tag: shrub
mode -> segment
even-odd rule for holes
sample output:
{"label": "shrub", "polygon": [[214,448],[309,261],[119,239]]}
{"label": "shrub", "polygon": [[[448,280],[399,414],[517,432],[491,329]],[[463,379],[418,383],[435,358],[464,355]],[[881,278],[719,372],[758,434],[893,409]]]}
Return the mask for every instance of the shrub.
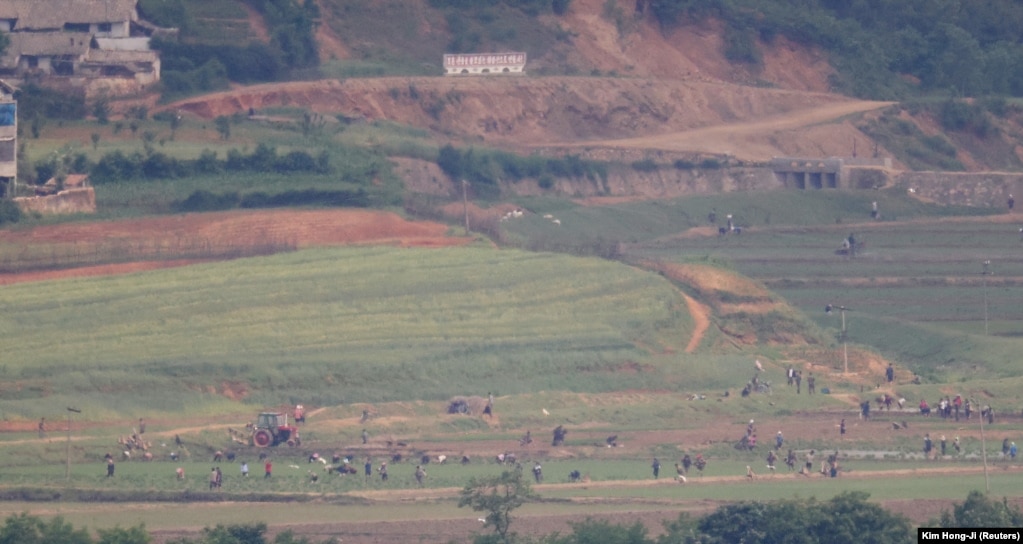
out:
{"label": "shrub", "polygon": [[231,125],[230,118],[226,116],[219,116],[215,118],[214,123],[217,131],[221,138],[221,139],[226,140],[230,139],[231,133]]}
{"label": "shrub", "polygon": [[234,193],[216,194],[209,191],[201,190],[197,190],[190,195],[186,199],[175,206],[178,211],[186,212],[213,211],[227,210],[237,207],[239,200],[238,194]]}
{"label": "shrub", "polygon": [[997,133],[997,128],[986,111],[982,106],[959,100],[949,100],[942,105],[939,114],[939,121],[945,130],[971,132],[977,136],[983,138]]}
{"label": "shrub", "polygon": [[762,65],[762,56],[753,37],[753,32],[748,29],[735,29],[729,28],[725,30],[724,42],[724,53],[726,58],[733,63],[742,63],[757,66]]}
{"label": "shrub", "polygon": [[275,160],[275,170],[279,172],[318,171],[317,161],[307,153],[302,151],[292,151]]}
{"label": "shrub", "polygon": [[195,161],[193,169],[197,174],[209,174],[218,173],[223,169],[223,165],[218,161],[216,152],[207,149],[202,151],[199,158]]}
{"label": "shrub", "polygon": [[932,136],[927,136],[922,139],[923,144],[930,149],[938,153],[951,157],[955,157],[956,153],[956,149],[943,135],[934,135]]}
{"label": "shrub", "polygon": [[18,114],[21,119],[34,119],[43,118],[73,120],[84,119],[87,111],[83,93],[66,93],[42,87],[30,82],[20,89],[14,96],[18,101]]}
{"label": "shrub", "polygon": [[635,170],[641,172],[651,172],[655,171],[659,169],[659,166],[653,159],[647,158],[646,159],[638,160],[631,163],[631,167]]}
{"label": "shrub", "polygon": [[180,32],[187,33],[193,25],[192,19],[182,0],[141,0],[138,5],[141,17],[159,26],[178,28]]}
{"label": "shrub", "polygon": [[101,125],[105,125],[109,123],[109,116],[111,112],[111,106],[108,98],[104,96],[97,99],[93,106],[93,115]]}
{"label": "shrub", "polygon": [[463,173],[462,154],[450,144],[448,144],[440,148],[438,154],[437,163],[441,170],[453,179],[457,180],[461,178]]}
{"label": "shrub", "polygon": [[8,199],[0,200],[0,225],[6,225],[19,222],[21,220],[22,214],[20,207],[14,202]]}
{"label": "shrub", "polygon": [[93,183],[98,184],[109,182],[130,180],[140,178],[142,170],[141,165],[143,158],[141,154],[135,153],[129,156],[117,150],[103,156],[91,170],[90,177]]}

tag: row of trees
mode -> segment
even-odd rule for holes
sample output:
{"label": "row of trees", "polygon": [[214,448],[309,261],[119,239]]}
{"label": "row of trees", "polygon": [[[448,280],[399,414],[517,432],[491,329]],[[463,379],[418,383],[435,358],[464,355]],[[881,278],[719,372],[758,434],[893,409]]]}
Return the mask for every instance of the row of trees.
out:
{"label": "row of trees", "polygon": [[729,58],[736,62],[759,63],[760,56],[755,50],[755,39],[770,41],[780,35],[802,44],[819,47],[831,53],[831,62],[839,70],[832,82],[838,90],[859,96],[878,99],[898,99],[911,95],[918,90],[903,77],[909,75],[919,82],[918,89],[927,92],[948,90],[964,96],[995,95],[1023,96],[1023,47],[1020,31],[1023,26],[1023,4],[1008,1],[972,2],[961,0],[806,0],[799,2],[784,0],[647,0],[645,4],[664,28],[670,29],[687,22],[698,22],[710,16],[726,22],[726,43]]}
{"label": "row of trees", "polygon": [[[876,544],[903,544],[915,541],[915,532],[906,518],[867,501],[868,494],[861,492],[845,492],[829,500],[797,499],[769,502],[743,501],[726,505],[701,518],[695,519],[684,513],[676,520],[665,525],[665,533],[654,539],[648,538],[646,528],[638,522],[628,526],[614,525],[604,521],[588,519],[584,522],[570,524],[574,531],[567,535],[549,535],[536,540],[518,538],[512,530],[512,512],[523,504],[536,498],[528,481],[520,471],[507,471],[498,476],[472,479],[461,492],[459,505],[485,514],[485,527],[493,531],[474,540],[478,544],[524,542],[543,544],[736,544],[767,544],[781,542],[798,542],[804,544],[829,544],[837,542],[870,542]],[[999,503],[976,491],[971,491],[965,501],[929,524],[941,528],[1023,528],[1023,515],[1018,508],[1010,507],[1004,499]]]}
{"label": "row of trees", "polygon": [[262,13],[271,36],[269,45],[254,41],[240,44],[207,43],[192,30],[197,26],[182,0],[143,0],[139,5],[142,16],[158,25],[179,28],[182,40],[153,38],[151,46],[161,52],[162,76],[165,98],[226,88],[229,80],[246,83],[281,80],[292,70],[317,66],[319,61],[314,25],[320,14],[314,0],[295,2],[291,0],[250,0],[250,4]]}
{"label": "row of trees", "polygon": [[[0,530],[0,543],[23,544],[151,544],[153,539],[143,526],[128,528],[101,529],[97,531],[98,537],[94,539],[85,528],[75,528],[60,517],[47,520],[26,514],[8,516]],[[182,538],[169,541],[168,544],[337,544],[339,540],[331,539],[314,541],[303,537],[296,537],[290,530],[279,534],[272,540],[267,540],[267,526],[263,523],[247,525],[221,525],[203,530],[202,535],[197,538]]]}
{"label": "row of trees", "polygon": [[536,179],[541,187],[546,189],[553,186],[555,178],[587,178],[593,180],[605,180],[607,176],[607,164],[583,159],[575,155],[569,155],[562,157],[521,156],[511,153],[499,151],[487,151],[472,149],[460,150],[448,144],[439,149],[437,165],[454,180],[464,180],[472,182],[477,196],[486,197],[496,196],[500,192],[499,181],[516,181],[526,178]]}
{"label": "row of trees", "polygon": [[430,6],[441,9],[450,9],[467,10],[477,8],[486,8],[495,6],[502,3],[510,7],[519,9],[530,15],[535,16],[545,13],[553,13],[557,15],[566,14],[572,0],[429,0]]}
{"label": "row of trees", "polygon": [[[676,520],[665,525],[663,534],[653,539],[642,524],[620,525],[592,519],[570,524],[573,531],[565,536],[557,533],[533,539],[518,536],[512,530],[514,510],[537,497],[520,471],[507,471],[498,476],[474,478],[461,491],[459,505],[484,514],[485,528],[492,531],[475,537],[476,544],[505,543],[570,544],[762,544],[789,542],[808,544],[843,542],[870,542],[876,544],[902,544],[915,541],[915,534],[907,519],[868,502],[866,492],[846,492],[826,501],[799,499],[765,502],[745,501],[727,505],[701,518],[695,519],[684,513]],[[143,526],[99,530],[95,539],[84,529],[77,529],[59,517],[45,519],[27,514],[8,516],[0,530],[0,543],[38,544],[150,544],[154,540]],[[973,490],[966,499],[929,525],[940,528],[1023,528],[1023,514],[1017,509]],[[199,537],[174,539],[167,544],[337,544],[336,539],[314,541],[286,531],[268,540],[266,523],[220,526],[204,529]]]}
{"label": "row of trees", "polygon": [[[127,154],[118,150],[106,154],[93,165],[83,153],[70,157],[69,172],[88,172],[94,184],[125,181],[181,178],[197,175],[207,175],[225,172],[274,172],[279,173],[308,172],[322,174],[332,173],[328,152],[322,151],[315,156],[297,149],[279,156],[275,147],[260,143],[250,154],[232,148],[222,161],[215,151],[204,150],[197,159],[180,159],[149,149],[146,153],[138,152]],[[60,166],[54,164],[51,158],[34,165],[41,181],[45,182],[45,173],[51,173]]]}

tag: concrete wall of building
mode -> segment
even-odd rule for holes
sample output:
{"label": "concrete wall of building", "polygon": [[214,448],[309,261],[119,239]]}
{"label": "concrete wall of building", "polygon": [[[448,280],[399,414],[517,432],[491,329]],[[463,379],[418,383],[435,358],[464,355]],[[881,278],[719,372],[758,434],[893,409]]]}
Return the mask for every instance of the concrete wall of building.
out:
{"label": "concrete wall of building", "polygon": [[1010,194],[1017,196],[1023,195],[1023,173],[963,173],[941,172],[899,172],[894,179],[896,186],[904,189],[921,198],[943,204],[982,207],[1004,207]]}
{"label": "concrete wall of building", "polygon": [[130,25],[128,21],[121,22],[110,23],[111,25],[110,30],[101,30],[101,25],[97,23],[91,23],[89,31],[93,36],[103,38],[122,38],[130,36]]}
{"label": "concrete wall of building", "polygon": [[111,97],[136,95],[144,92],[149,85],[159,80],[152,74],[137,74],[135,78],[83,78],[73,83],[85,91],[85,101],[89,102],[103,96]]}
{"label": "concrete wall of building", "polygon": [[892,182],[890,171],[884,168],[868,167],[847,167],[842,170],[843,189],[874,189],[884,187],[888,185]]}
{"label": "concrete wall of building", "polygon": [[64,190],[54,195],[33,197],[18,197],[13,199],[23,212],[46,214],[95,213],[96,209],[95,191],[92,187]]}

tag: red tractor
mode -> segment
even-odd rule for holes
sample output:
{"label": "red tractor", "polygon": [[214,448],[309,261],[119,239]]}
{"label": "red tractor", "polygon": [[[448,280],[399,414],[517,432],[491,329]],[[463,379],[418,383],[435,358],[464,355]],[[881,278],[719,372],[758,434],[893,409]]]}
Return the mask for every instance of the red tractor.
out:
{"label": "red tractor", "polygon": [[252,427],[251,444],[260,447],[269,447],[285,443],[290,446],[297,446],[301,444],[298,428],[288,424],[287,414],[272,412],[260,413],[256,422]]}

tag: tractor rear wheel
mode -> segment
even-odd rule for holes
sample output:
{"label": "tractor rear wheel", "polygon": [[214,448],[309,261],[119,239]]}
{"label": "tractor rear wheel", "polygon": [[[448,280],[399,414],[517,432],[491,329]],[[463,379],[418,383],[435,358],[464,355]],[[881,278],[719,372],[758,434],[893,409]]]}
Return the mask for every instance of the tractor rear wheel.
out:
{"label": "tractor rear wheel", "polygon": [[258,429],[253,435],[253,442],[256,446],[261,447],[266,447],[270,446],[273,442],[273,437],[271,432],[265,429]]}

